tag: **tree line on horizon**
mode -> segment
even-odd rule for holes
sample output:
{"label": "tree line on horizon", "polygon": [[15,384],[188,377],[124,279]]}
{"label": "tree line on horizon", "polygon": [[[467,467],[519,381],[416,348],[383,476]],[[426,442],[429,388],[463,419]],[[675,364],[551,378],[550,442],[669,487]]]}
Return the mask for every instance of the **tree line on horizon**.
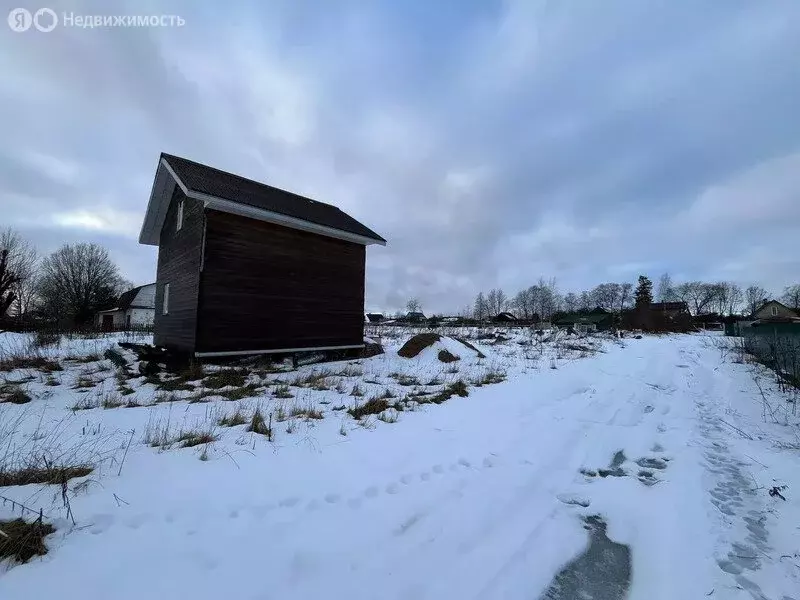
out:
{"label": "tree line on horizon", "polygon": [[[479,320],[491,318],[504,311],[510,312],[520,319],[527,320],[538,318],[548,320],[567,314],[586,313],[599,308],[618,314],[637,306],[637,293],[644,282],[648,282],[652,291],[653,284],[649,277],[641,275],[636,288],[629,282],[609,282],[599,284],[593,288],[574,292],[560,293],[554,277],[548,280],[540,277],[537,283],[521,290],[509,297],[502,288],[494,288],[485,293],[480,291],[472,304],[459,312],[459,316]],[[675,283],[668,272],[660,277],[649,302],[685,302],[691,315],[717,314],[721,316],[746,315],[754,313],[766,301],[776,299],[795,310],[800,310],[800,283],[787,286],[777,296],[756,283],[744,287],[732,281],[705,282],[697,280]],[[418,298],[412,298],[405,307],[408,312],[421,311],[422,304]]]}

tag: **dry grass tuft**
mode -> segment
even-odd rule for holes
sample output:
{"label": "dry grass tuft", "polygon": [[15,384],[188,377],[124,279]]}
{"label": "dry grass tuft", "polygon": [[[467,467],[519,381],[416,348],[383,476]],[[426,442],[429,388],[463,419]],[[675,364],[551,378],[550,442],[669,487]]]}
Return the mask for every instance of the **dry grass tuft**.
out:
{"label": "dry grass tuft", "polygon": [[248,431],[266,436],[271,442],[273,433],[271,426],[267,424],[263,413],[259,406],[254,412],[250,420],[247,430]]}
{"label": "dry grass tuft", "polygon": [[273,391],[273,395],[275,398],[284,399],[292,398],[294,397],[288,385],[286,384],[278,384]]}
{"label": "dry grass tuft", "polygon": [[7,384],[5,385],[0,385],[0,403],[5,402],[15,404],[25,404],[33,400],[30,394],[18,384]]}
{"label": "dry grass tuft", "polygon": [[244,369],[222,369],[222,370],[214,372],[206,376],[203,380],[203,385],[208,388],[213,389],[220,389],[226,387],[244,387],[248,372]]}
{"label": "dry grass tuft", "polygon": [[28,466],[13,470],[0,469],[0,487],[19,486],[33,484],[61,484],[74,478],[86,476],[92,472],[93,468],[87,465],[68,466],[58,465],[44,465],[42,466]]}
{"label": "dry grass tuft", "polygon": [[38,520],[32,523],[28,523],[21,519],[0,521],[0,560],[10,558],[24,564],[33,557],[47,554],[48,550],[44,543],[44,538],[56,531],[50,523],[43,523]]}
{"label": "dry grass tuft", "polygon": [[221,396],[227,400],[234,401],[257,396],[259,395],[261,388],[256,384],[252,383],[244,386],[220,392],[217,395]]}
{"label": "dry grass tuft", "polygon": [[389,402],[385,399],[376,397],[368,400],[363,404],[359,406],[355,406],[349,409],[348,412],[353,418],[360,419],[368,415],[379,414],[389,408]]}
{"label": "dry grass tuft", "polygon": [[309,405],[301,407],[302,406],[295,406],[290,409],[289,416],[292,417],[303,417],[307,419],[323,419],[323,413],[313,405],[309,404]]}
{"label": "dry grass tuft", "polygon": [[189,430],[180,433],[176,440],[182,448],[187,448],[197,446],[203,444],[208,444],[218,440],[219,436],[209,430],[204,431],[200,430]]}
{"label": "dry grass tuft", "polygon": [[415,376],[396,372],[389,374],[389,377],[395,379],[398,384],[402,386],[410,386],[419,385],[419,380]]}
{"label": "dry grass tuft", "polygon": [[63,370],[63,366],[56,361],[46,357],[36,354],[19,354],[9,356],[0,360],[0,372],[5,371],[12,371],[18,369],[30,369],[39,370],[47,373]]}
{"label": "dry grass tuft", "polygon": [[219,418],[218,423],[220,426],[231,427],[247,424],[248,420],[241,408],[242,407],[237,407],[234,411]]}

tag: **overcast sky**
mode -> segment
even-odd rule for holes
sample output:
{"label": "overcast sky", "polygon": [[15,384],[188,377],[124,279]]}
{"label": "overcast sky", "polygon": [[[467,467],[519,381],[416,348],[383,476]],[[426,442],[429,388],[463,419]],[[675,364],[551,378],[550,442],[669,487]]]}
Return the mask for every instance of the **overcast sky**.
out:
{"label": "overcast sky", "polygon": [[141,284],[155,279],[156,249],[136,243],[161,150],[173,153],[339,206],[389,240],[387,247],[370,246],[367,255],[367,309],[394,310],[416,295],[426,311],[453,312],[470,303],[478,290],[500,286],[510,295],[541,277],[556,277],[561,291],[578,290],[606,281],[635,281],[637,274],[670,272],[674,279],[722,279],[760,283],[776,293],[800,276],[800,1],[761,1],[417,0],[205,2],[47,2],[60,15],[176,14],[185,20],[184,27],[82,29],[59,26],[51,32],[13,32],[3,21],[12,7],[40,8],[40,3],[2,0],[0,35],[0,226],[15,226],[47,253],[66,241],[90,240],[106,245],[128,279]]}

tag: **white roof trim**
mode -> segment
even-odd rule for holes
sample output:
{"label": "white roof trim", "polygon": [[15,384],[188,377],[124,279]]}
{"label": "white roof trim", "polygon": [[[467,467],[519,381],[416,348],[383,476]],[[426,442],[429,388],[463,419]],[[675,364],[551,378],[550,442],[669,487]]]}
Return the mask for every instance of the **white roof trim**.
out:
{"label": "white roof trim", "polygon": [[216,210],[284,226],[290,228],[365,245],[377,244],[386,245],[383,241],[311,222],[258,208],[190,190],[189,197],[203,201],[206,207]]}
{"label": "white roof trim", "polygon": [[291,348],[264,350],[238,351],[202,352],[195,352],[194,356],[199,358],[206,357],[218,357],[261,354],[290,353],[298,352],[355,349],[364,348],[364,344],[363,344],[303,348]]}
{"label": "white roof trim", "polygon": [[164,157],[162,158],[157,172],[139,239],[140,244],[158,245],[162,226],[171,200],[174,188],[164,181],[165,171],[187,197],[202,201],[205,207],[224,212],[280,225],[291,228],[355,243],[365,246],[375,244],[385,246],[387,242],[278,213],[191,190],[180,179]]}

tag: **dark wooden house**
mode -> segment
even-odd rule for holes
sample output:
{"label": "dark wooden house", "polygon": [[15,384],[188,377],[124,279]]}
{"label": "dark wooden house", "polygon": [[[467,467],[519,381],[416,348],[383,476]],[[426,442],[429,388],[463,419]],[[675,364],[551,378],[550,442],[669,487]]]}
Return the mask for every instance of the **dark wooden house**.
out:
{"label": "dark wooden house", "polygon": [[366,245],[387,243],[382,237],[336,207],[175,156],[161,154],[139,239],[140,243],[159,247],[155,300],[154,343],[158,346],[197,356],[211,356],[353,349],[363,347],[365,268]]}

